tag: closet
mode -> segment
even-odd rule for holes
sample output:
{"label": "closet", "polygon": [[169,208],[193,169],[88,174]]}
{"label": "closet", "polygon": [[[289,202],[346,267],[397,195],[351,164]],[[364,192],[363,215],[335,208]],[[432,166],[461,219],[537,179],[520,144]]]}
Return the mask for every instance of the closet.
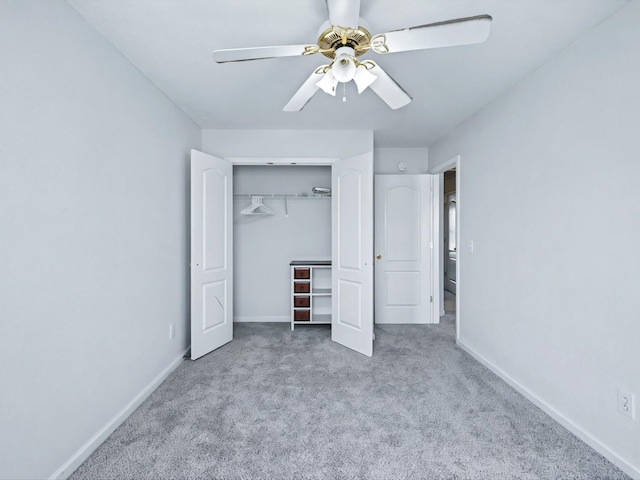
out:
{"label": "closet", "polygon": [[[370,357],[373,353],[373,157],[371,152],[346,158],[306,158],[242,159],[220,158],[193,150],[191,157],[191,359],[196,359],[233,339],[233,319],[270,321],[269,312],[289,312],[290,292],[290,262],[297,260],[331,261],[331,339]],[[332,194],[329,198],[304,198],[314,186],[331,188]],[[303,178],[306,170],[312,184],[292,191],[294,181],[287,181],[287,176]],[[279,284],[286,287],[279,293],[268,292]],[[286,310],[270,303],[287,305]]]}
{"label": "closet", "polygon": [[[290,262],[331,261],[331,197],[312,193],[314,187],[331,187],[331,166],[252,166],[234,165],[233,194],[234,297],[233,312],[234,322],[291,322],[291,293]],[[320,300],[321,307],[331,309],[331,298]],[[331,276],[323,280],[331,287]],[[257,198],[261,204],[254,208]]]}

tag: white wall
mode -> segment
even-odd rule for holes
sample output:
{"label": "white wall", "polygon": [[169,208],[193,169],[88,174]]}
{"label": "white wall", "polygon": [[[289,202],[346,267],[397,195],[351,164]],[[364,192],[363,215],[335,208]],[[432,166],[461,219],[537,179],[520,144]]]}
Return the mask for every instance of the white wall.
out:
{"label": "white wall", "polygon": [[[640,2],[633,1],[511,90],[429,149],[432,169],[461,153],[461,214],[460,343],[536,401],[542,407],[636,478],[640,478],[640,411],[633,422],[616,411],[617,387],[636,393],[636,411],[640,402],[640,296],[638,292],[640,229],[640,171],[638,135],[640,124]],[[464,247],[472,239],[476,250],[471,254]]]}
{"label": "white wall", "polygon": [[423,174],[428,173],[428,148],[376,148],[374,152],[374,174],[402,174],[398,169],[398,163],[403,162],[407,165],[407,170],[403,173],[408,174]]}
{"label": "white wall", "polygon": [[[0,4],[0,214],[0,450],[0,478],[43,478],[55,474],[66,475],[92,447],[92,438],[110,423],[141,390],[178,361],[188,344],[188,211],[188,151],[201,146],[200,130],[64,1],[3,0]],[[168,341],[169,323],[177,324],[176,339]]]}
{"label": "white wall", "polygon": [[202,130],[202,149],[207,153],[224,157],[317,157],[340,158],[352,156],[367,152],[373,152],[373,132],[360,130],[347,131],[343,130],[336,131],[324,130]]}
{"label": "white wall", "polygon": [[[285,216],[284,200],[265,198],[264,203],[275,211],[275,215],[265,216],[244,216],[239,213],[252,202],[247,198],[234,199],[234,318],[238,321],[290,321],[291,286],[289,264],[293,260],[331,260],[331,198],[287,199],[288,216]],[[310,193],[314,186],[331,187],[331,167],[294,166],[235,166],[234,171],[234,193]]]}

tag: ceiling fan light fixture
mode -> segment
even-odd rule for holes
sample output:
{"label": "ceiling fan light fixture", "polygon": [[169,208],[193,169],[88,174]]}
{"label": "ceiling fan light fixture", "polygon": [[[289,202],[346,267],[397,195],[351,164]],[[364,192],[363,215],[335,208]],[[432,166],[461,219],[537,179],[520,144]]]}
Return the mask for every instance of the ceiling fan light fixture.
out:
{"label": "ceiling fan light fixture", "polygon": [[356,85],[359,94],[363,92],[367,88],[375,81],[376,81],[378,77],[369,71],[366,65],[360,64],[357,68],[353,79]]}
{"label": "ceiling fan light fixture", "polygon": [[335,79],[331,69],[328,69],[321,79],[316,83],[316,86],[323,90],[326,93],[335,96],[336,94],[336,88],[339,81]]}
{"label": "ceiling fan light fixture", "polygon": [[353,47],[341,47],[336,50],[336,58],[332,65],[333,77],[339,82],[346,83],[352,80],[356,72],[356,66]]}
{"label": "ceiling fan light fixture", "polygon": [[332,60],[332,64],[319,67],[311,74],[285,106],[283,111],[300,111],[319,89],[335,97],[338,83],[343,83],[342,101],[346,102],[346,83],[354,80],[359,94],[369,88],[394,110],[406,106],[413,98],[378,65],[369,59],[361,62],[357,59],[368,52],[382,54],[456,46],[477,44],[486,41],[489,35],[492,16],[485,14],[440,21],[377,34],[371,36],[369,29],[359,16],[361,0],[325,0],[330,18],[321,25],[316,45],[308,44],[214,50],[214,58],[217,63],[238,62],[279,57],[306,56],[319,53]]}

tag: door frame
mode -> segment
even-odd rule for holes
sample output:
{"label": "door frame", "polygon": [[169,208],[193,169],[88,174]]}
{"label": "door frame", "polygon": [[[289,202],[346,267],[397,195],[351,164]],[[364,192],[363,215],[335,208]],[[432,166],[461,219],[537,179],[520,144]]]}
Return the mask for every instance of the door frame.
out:
{"label": "door frame", "polygon": [[443,250],[444,196],[444,172],[456,167],[456,243],[457,247],[456,268],[456,343],[458,342],[460,334],[460,308],[461,278],[460,273],[462,247],[460,249],[461,201],[461,155],[456,155],[429,172],[438,176],[434,190],[434,228],[435,232],[434,237],[435,242],[434,249],[438,268],[434,270],[434,288],[439,293],[435,296],[438,304],[435,311],[440,313],[440,316],[444,315],[444,262],[446,261]]}
{"label": "door frame", "polygon": [[279,165],[296,166],[330,166],[341,159],[340,157],[231,157],[223,156],[222,158],[229,161],[234,165],[269,166]]}

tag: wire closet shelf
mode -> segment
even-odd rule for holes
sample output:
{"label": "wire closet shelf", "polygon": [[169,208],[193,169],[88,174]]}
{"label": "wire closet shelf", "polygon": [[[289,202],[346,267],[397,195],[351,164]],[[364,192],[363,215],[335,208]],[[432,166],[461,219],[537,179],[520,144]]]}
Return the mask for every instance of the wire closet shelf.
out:
{"label": "wire closet shelf", "polygon": [[288,217],[288,208],[287,199],[314,199],[331,198],[330,191],[329,189],[328,193],[239,193],[233,194],[234,198],[248,198],[252,200],[252,204],[241,211],[241,215],[272,215],[276,212],[262,203],[263,199],[280,199],[284,200],[285,217]]}

